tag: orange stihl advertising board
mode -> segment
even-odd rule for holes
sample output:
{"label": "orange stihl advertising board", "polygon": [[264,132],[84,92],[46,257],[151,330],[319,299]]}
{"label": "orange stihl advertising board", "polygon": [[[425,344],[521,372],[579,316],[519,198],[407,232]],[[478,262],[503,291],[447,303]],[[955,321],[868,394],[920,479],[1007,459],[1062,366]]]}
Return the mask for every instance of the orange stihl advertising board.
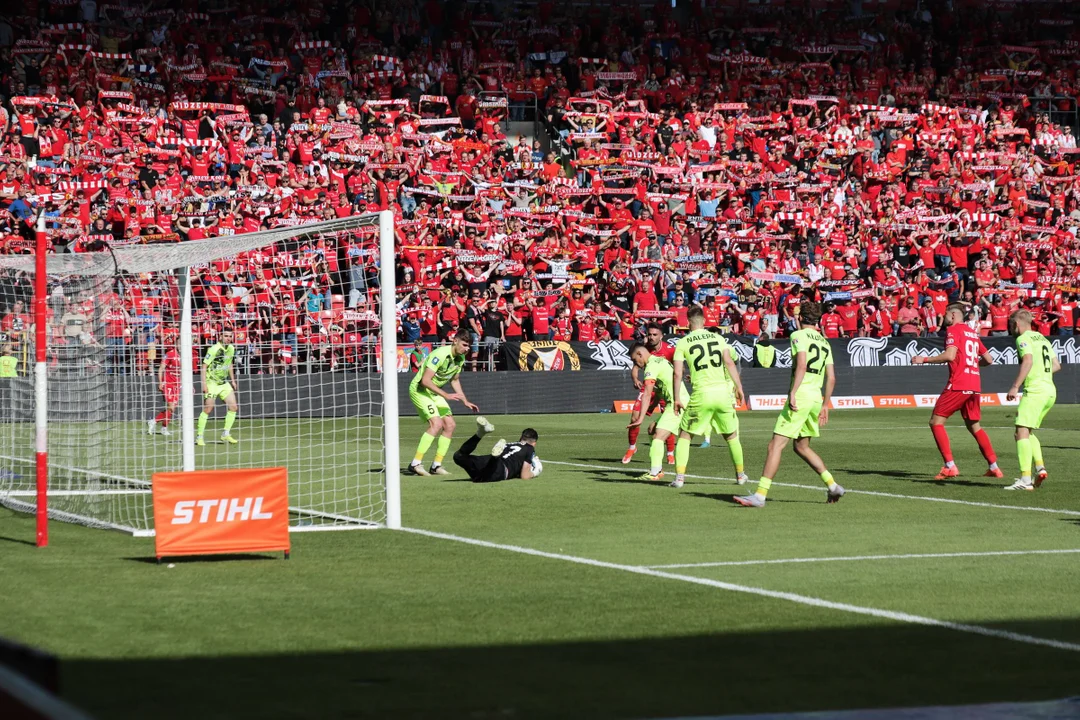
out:
{"label": "orange stihl advertising board", "polygon": [[245,552],[289,551],[289,522],[287,469],[282,467],[273,468],[159,473],[153,475],[152,482],[157,557]]}

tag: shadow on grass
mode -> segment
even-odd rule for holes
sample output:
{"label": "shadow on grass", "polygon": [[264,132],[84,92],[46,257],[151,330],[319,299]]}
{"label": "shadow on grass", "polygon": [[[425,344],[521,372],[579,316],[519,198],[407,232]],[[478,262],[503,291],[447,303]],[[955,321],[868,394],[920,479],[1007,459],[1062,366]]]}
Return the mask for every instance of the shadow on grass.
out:
{"label": "shadow on grass", "polygon": [[[944,629],[906,624],[877,624],[768,632],[740,632],[640,639],[520,643],[510,645],[298,653],[258,656],[224,655],[166,659],[153,658],[68,660],[61,665],[63,697],[99,718],[168,720],[208,717],[250,720],[269,718],[399,718],[478,719],[671,717],[1043,700],[1075,695],[1080,660],[1075,653]],[[1005,622],[1006,629],[1045,638],[1080,638],[1080,619]],[[756,683],[720,682],[716,678],[745,678],[752,667],[768,667],[771,676],[784,679],[766,692]],[[821,680],[821,668],[843,668],[844,690]],[[361,626],[348,636],[359,644],[365,632]],[[1039,667],[1037,682],[1032,682],[1031,667]]]}
{"label": "shadow on grass", "polygon": [[[733,499],[737,496],[743,496],[751,493],[744,491],[742,492],[732,492],[710,493],[697,492],[683,493],[686,495],[697,498],[708,499],[729,503],[735,507],[744,508]],[[767,505],[780,504],[825,504],[821,501],[801,500],[778,498],[770,496],[767,501]]]}
{"label": "shadow on grass", "polygon": [[837,473],[842,473],[847,475],[862,476],[876,476],[908,479],[922,476],[926,473],[922,473],[900,470],[868,470],[841,468],[836,470]]}
{"label": "shadow on grass", "polygon": [[1005,479],[1003,478],[997,483],[978,481],[971,481],[959,479],[939,480],[930,478],[928,479],[917,479],[910,481],[916,483],[933,485],[942,487],[949,486],[980,488],[997,488],[1004,487]]}
{"label": "shadow on grass", "polygon": [[0,542],[7,542],[15,544],[24,545],[32,547],[36,547],[36,542],[28,540],[22,538],[18,538],[0,535]]}
{"label": "shadow on grass", "polygon": [[[272,554],[246,554],[199,555],[162,558],[161,564],[213,563],[247,561],[258,561],[282,559],[282,555],[278,553]],[[148,564],[158,564],[156,557],[128,557],[123,560]]]}

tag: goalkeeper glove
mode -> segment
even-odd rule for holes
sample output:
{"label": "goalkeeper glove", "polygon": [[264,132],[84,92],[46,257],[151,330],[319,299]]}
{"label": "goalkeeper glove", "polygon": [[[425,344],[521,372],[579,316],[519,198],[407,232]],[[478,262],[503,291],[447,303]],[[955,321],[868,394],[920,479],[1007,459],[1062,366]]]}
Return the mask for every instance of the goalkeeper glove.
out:
{"label": "goalkeeper glove", "polygon": [[538,456],[534,456],[530,463],[532,470],[533,476],[535,477],[540,475],[543,469],[543,467],[540,459]]}

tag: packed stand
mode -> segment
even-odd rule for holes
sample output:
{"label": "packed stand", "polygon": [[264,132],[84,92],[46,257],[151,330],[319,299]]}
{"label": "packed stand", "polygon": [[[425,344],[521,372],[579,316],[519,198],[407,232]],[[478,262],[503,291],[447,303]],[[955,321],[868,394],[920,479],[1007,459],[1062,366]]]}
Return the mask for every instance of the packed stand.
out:
{"label": "packed stand", "polygon": [[[0,242],[8,253],[32,252],[34,219],[44,210],[50,245],[56,252],[94,252],[125,243],[187,242],[387,209],[397,216],[399,331],[405,367],[461,325],[474,333],[473,368],[485,366],[504,339],[600,340],[632,338],[647,321],[682,329],[690,304],[703,304],[709,325],[740,334],[783,336],[798,325],[798,305],[805,296],[829,303],[823,326],[829,336],[917,335],[938,332],[946,303],[966,300],[985,334],[1004,333],[1011,309],[1029,305],[1045,333],[1071,334],[1077,321],[1079,193],[1074,128],[1049,120],[1075,117],[1080,36],[1064,5],[982,9],[955,2],[951,12],[849,14],[849,9],[749,11],[719,7],[675,11],[661,3],[641,11],[621,5],[517,4],[501,16],[485,5],[430,2],[272,3],[255,15],[217,4],[187,2],[185,11],[130,9],[111,4],[53,2],[42,8],[43,21],[19,16],[0,27],[0,77],[5,92],[0,177]],[[198,338],[208,342],[225,326],[236,328],[249,373],[374,367],[378,325],[376,229],[288,241],[197,269],[194,290]],[[119,281],[124,308],[108,324],[109,361],[120,371],[151,372],[178,311],[173,278],[149,276]],[[16,342],[25,325],[26,282],[4,307],[4,332]],[[506,137],[508,122],[533,117],[545,126],[540,138]]]}

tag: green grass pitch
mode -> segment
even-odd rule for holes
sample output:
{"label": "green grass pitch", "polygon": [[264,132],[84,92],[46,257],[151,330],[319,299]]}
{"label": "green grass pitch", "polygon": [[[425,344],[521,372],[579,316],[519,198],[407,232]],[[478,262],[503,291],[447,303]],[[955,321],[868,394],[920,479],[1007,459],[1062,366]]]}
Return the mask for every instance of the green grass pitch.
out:
{"label": "green grass pitch", "polygon": [[[815,446],[849,494],[838,505],[825,505],[820,480],[789,451],[764,510],[739,508],[729,498],[754,487],[737,488],[723,442],[691,452],[689,478],[682,490],[635,480],[648,462],[645,442],[633,464],[622,466],[626,415],[494,416],[498,438],[535,426],[545,469],[540,479],[479,486],[451,478],[402,478],[405,526],[493,544],[487,547],[428,535],[384,530],[293,534],[293,559],[234,558],[175,561],[174,569],[152,564],[152,541],[54,523],[50,548],[33,548],[33,519],[0,509],[0,634],[44,648],[62,657],[64,697],[101,718],[585,718],[654,717],[1047,699],[1076,695],[1080,668],[1080,485],[1077,481],[1079,407],[1061,406],[1040,434],[1051,477],[1038,493],[1012,493],[1001,490],[1017,473],[1011,409],[989,409],[983,416],[1007,477],[988,480],[974,440],[955,422],[949,426],[962,478],[947,485],[930,480],[941,465],[922,411],[838,411]],[[741,415],[748,474],[757,478],[776,414],[759,412]],[[411,457],[421,424],[402,421],[402,458]],[[259,442],[241,420],[235,433],[242,441]],[[846,558],[819,562],[782,562],[809,558]],[[469,416],[461,416],[462,436],[471,429]]]}

